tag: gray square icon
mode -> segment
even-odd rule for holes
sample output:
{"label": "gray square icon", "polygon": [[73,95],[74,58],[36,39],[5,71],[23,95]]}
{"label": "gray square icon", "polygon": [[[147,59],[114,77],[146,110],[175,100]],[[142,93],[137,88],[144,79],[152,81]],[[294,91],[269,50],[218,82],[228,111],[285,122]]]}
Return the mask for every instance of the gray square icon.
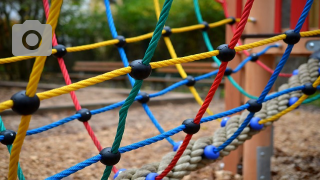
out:
{"label": "gray square icon", "polygon": [[13,25],[12,30],[12,54],[15,56],[47,56],[51,55],[52,49],[52,29],[51,25],[47,24],[42,24],[37,20],[27,20],[22,24],[17,24]]}

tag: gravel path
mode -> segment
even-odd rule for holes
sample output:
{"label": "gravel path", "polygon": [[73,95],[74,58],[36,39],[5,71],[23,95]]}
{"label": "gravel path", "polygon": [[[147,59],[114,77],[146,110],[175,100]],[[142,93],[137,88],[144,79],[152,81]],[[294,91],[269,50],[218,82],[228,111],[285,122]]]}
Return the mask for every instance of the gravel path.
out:
{"label": "gravel path", "polygon": [[[319,108],[311,107],[302,107],[285,116],[275,124],[275,155],[272,160],[272,172],[274,179],[320,179],[320,147],[318,143],[320,139],[319,120]],[[27,137],[23,146],[20,159],[23,171],[28,180],[40,180],[59,172],[98,153],[82,124],[76,120],[69,123],[43,133]],[[123,140],[121,146],[126,145],[157,135],[158,131],[154,127],[141,107],[135,106],[130,109],[128,116],[126,128]],[[194,117],[199,107],[196,103],[175,104],[167,103],[150,107],[165,130],[168,130],[180,125],[183,120]],[[171,145],[164,140],[162,141],[122,155],[121,161],[117,165],[118,168],[126,168],[139,167],[147,163],[158,161],[166,153],[172,150]],[[118,119],[118,109],[94,116],[89,122],[95,132],[103,147],[111,146],[116,131],[116,127]],[[30,124],[30,130],[58,120],[67,116],[73,115],[74,111],[69,111],[53,112],[42,114],[34,115]],[[89,180],[100,179],[103,172],[104,167],[101,163],[97,163],[74,174],[66,179],[79,180]],[[218,162],[212,165],[191,174],[183,179],[211,179],[222,176],[232,178],[227,172],[214,171],[219,169]],[[0,145],[0,179],[6,179],[9,157],[8,153],[4,145]],[[194,139],[204,136],[210,136],[220,125],[216,122],[210,122],[202,125],[200,132],[194,136]],[[2,117],[5,124],[8,129],[17,130],[18,125],[20,120],[20,116],[14,115],[7,115]],[[211,107],[214,113],[223,112],[224,103],[221,101],[215,101]],[[185,133],[180,133],[172,137],[175,141],[179,141],[184,137]],[[0,99],[6,95],[8,94],[1,94]]]}

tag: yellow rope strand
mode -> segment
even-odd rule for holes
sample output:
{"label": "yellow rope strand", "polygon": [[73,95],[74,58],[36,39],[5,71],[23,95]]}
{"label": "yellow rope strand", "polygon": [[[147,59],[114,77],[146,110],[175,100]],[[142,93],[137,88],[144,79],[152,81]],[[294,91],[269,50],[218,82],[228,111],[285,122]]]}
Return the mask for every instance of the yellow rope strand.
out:
{"label": "yellow rope strand", "polygon": [[[70,47],[66,48],[68,53],[69,52],[75,52],[88,50],[97,48],[105,46],[114,45],[116,44],[120,41],[116,39],[111,39],[113,40],[109,40],[91,44],[72,47]],[[172,28],[172,33],[179,33],[196,30],[204,28],[204,25],[200,24],[196,24],[198,25],[194,25],[178,28]],[[13,57],[5,58],[0,59],[0,64],[4,64],[9,63],[35,58],[35,56],[17,56]],[[133,43],[152,38],[153,32],[149,33],[145,34],[134,37],[128,38],[126,38],[126,43]],[[231,19],[225,19],[214,23],[210,23],[208,27],[213,28],[224,25],[232,21]],[[54,49],[52,49],[52,54],[55,54],[57,51]],[[165,33],[164,29],[161,34]],[[237,22],[240,19],[236,19]]]}
{"label": "yellow rope strand", "polygon": [[[120,76],[131,72],[131,67],[122,68],[109,72],[84,80],[68,85],[55,89],[37,94],[40,100],[48,99],[54,97],[64,94],[89,86]],[[219,51],[216,50],[207,52],[196,54],[188,56],[176,58],[149,63],[153,69],[164,67],[177,64],[185,63],[194,61],[209,58],[218,55]],[[248,44],[235,47],[237,52],[257,47],[278,41],[283,39],[287,36],[283,35],[277,36],[253,43]],[[11,99],[0,103],[0,112],[1,112],[12,107],[13,103]],[[304,32],[304,37],[310,35],[312,36],[320,34],[320,30],[316,30],[314,31],[310,31]]]}
{"label": "yellow rope strand", "polygon": [[[292,105],[286,109],[275,115],[269,118],[259,121],[259,124],[263,124],[265,123],[274,121],[278,119],[282,116],[295,109],[306,99],[308,98],[308,95],[305,95],[305,94],[301,96],[297,102],[296,102]],[[313,87],[317,88],[316,87],[320,84],[320,77],[318,77],[316,81],[313,83]]]}
{"label": "yellow rope strand", "polygon": [[[8,180],[16,180],[17,178],[17,174],[19,157],[20,153],[29,125],[31,119],[31,115],[25,115],[23,116],[22,116],[21,120],[15,140],[13,144],[9,165]],[[47,56],[38,56],[35,62],[31,73],[29,82],[26,89],[26,95],[30,97],[34,96],[36,92],[38,83],[40,79],[44,66],[45,62]],[[50,13],[48,19],[47,24],[51,25],[52,29],[52,37],[53,37],[57,24],[57,23],[59,16],[62,3],[62,0],[52,0],[51,4]]]}
{"label": "yellow rope strand", "polygon": [[[164,37],[164,40],[171,57],[172,58],[177,58],[177,55],[174,48],[172,43],[169,37]],[[201,106],[203,103],[203,101],[194,86],[189,86],[189,89],[192,94],[194,97],[197,103]],[[180,64],[177,64],[175,65],[181,77],[184,79],[187,77],[187,74],[183,68],[184,67]],[[155,14],[156,12],[157,19],[159,19],[161,9],[160,11],[160,8],[159,2],[158,0],[154,0]],[[206,110],[209,115],[213,115],[213,112],[209,109]],[[220,122],[220,118],[218,121]],[[204,26],[203,24],[202,26]]]}

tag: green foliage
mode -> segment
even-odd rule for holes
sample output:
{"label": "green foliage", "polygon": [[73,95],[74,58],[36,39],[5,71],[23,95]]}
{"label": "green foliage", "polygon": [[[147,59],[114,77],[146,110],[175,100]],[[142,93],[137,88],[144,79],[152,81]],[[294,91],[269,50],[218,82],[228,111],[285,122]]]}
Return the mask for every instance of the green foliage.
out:
{"label": "green foliage", "polygon": [[[56,32],[59,44],[63,44],[67,46],[76,46],[94,43],[112,39],[105,12],[104,0],[93,0],[89,1],[83,0],[70,0],[63,2]],[[131,37],[141,35],[153,31],[157,21],[152,0],[122,0],[122,2],[118,0],[116,4],[111,4],[115,25],[120,36]],[[13,0],[0,3],[0,18],[0,29],[2,32],[0,36],[0,47],[5,47],[0,50],[0,58],[12,56],[11,51],[11,26],[15,23],[22,23],[26,20],[37,19],[44,23],[45,19],[43,8],[42,1],[24,0]],[[178,34],[172,34],[171,39],[178,56],[184,56],[207,51],[200,30]],[[194,8],[192,0],[185,0],[181,1],[174,1],[166,24],[171,27],[174,28],[197,24]],[[68,53],[64,58],[68,69],[71,69],[75,61],[83,60],[102,61],[120,61],[120,57],[114,45],[86,51],[72,53]],[[203,19],[209,23],[215,22],[224,18],[221,5],[212,0],[202,0],[199,1]],[[15,75],[8,78],[12,80],[28,79],[32,67],[33,61],[28,60],[10,65],[4,65],[7,74]],[[129,61],[142,58],[150,40],[129,44],[125,46]],[[208,31],[214,46],[215,47],[224,42],[224,27],[218,27]],[[156,61],[170,58],[168,51],[163,41],[160,40],[152,61]],[[56,58],[51,56],[47,58],[45,71],[60,72]],[[14,10],[19,17],[19,21],[14,21],[10,15]],[[160,6],[164,4],[164,0],[160,0]],[[6,9],[2,7],[11,7]]]}
{"label": "green foliage", "polygon": [[[128,37],[136,36],[153,31],[156,23],[156,15],[154,9],[154,3],[150,0],[139,0],[139,3],[131,0],[123,0],[123,4],[116,6],[117,11],[114,13],[116,26],[120,35],[122,34]],[[207,51],[200,30],[178,34],[174,34],[171,36],[172,42],[178,56],[183,56],[197,53]],[[197,24],[197,20],[195,14],[192,0],[186,0],[182,1],[174,1],[166,24],[172,28],[176,28],[186,26]],[[209,23],[218,21],[224,18],[221,5],[212,0],[201,0],[199,3],[202,11],[203,19]],[[145,41],[143,42],[128,45],[126,49],[130,60],[142,58],[149,41]],[[225,27],[218,27],[220,28],[215,28],[208,31],[214,46],[217,46],[224,42],[224,35]],[[156,51],[154,60],[168,59],[170,57],[166,47],[163,41],[160,41]],[[160,0],[160,6],[162,6],[165,0]]]}

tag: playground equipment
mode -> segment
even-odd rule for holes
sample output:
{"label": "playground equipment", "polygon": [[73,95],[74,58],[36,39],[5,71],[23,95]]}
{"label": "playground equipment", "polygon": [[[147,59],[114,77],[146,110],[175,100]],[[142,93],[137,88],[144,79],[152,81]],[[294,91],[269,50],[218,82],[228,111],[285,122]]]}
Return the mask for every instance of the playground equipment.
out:
{"label": "playground equipment", "polygon": [[[281,86],[278,92],[267,96],[286,61],[293,50],[293,46],[300,41],[304,41],[302,37],[320,35],[320,29],[300,32],[314,0],[307,0],[294,28],[279,35],[274,35],[270,38],[258,41],[250,39],[247,44],[236,46],[243,32],[250,33],[263,33],[253,31],[260,30],[269,33],[277,28],[270,27],[268,23],[259,23],[260,19],[259,14],[270,9],[266,8],[259,8],[259,12],[251,11],[258,22],[247,26],[252,26],[245,30],[246,23],[253,20],[248,17],[253,6],[263,6],[277,1],[259,1],[247,0],[244,5],[243,11],[240,19],[230,17],[219,22],[209,24],[203,21],[197,12],[199,23],[198,25],[175,29],[164,26],[173,0],[166,0],[160,13],[158,1],[154,1],[157,16],[159,20],[153,33],[131,38],[126,38],[118,35],[114,25],[108,0],[105,0],[108,21],[114,40],[76,47],[65,47],[57,44],[54,34],[62,3],[60,0],[52,0],[50,11],[47,1],[43,0],[46,13],[48,19],[47,23],[52,26],[54,48],[51,53],[57,56],[67,85],[63,87],[36,94],[37,84],[40,78],[46,57],[42,56],[37,56],[26,91],[15,94],[10,100],[0,103],[0,111],[11,108],[16,112],[23,115],[17,132],[5,130],[2,121],[0,126],[2,133],[0,137],[2,143],[6,144],[11,152],[8,179],[12,180],[17,178],[24,179],[22,171],[18,163],[19,155],[25,136],[43,132],[75,119],[82,121],[97,148],[101,153],[72,167],[48,178],[49,179],[60,179],[99,161],[106,165],[106,169],[103,174],[102,179],[108,179],[112,169],[116,174],[116,179],[180,179],[191,171],[202,167],[206,164],[225,156],[263,129],[268,133],[270,124],[286,113],[294,109],[303,102],[309,102],[320,97],[319,96],[306,100],[309,95],[315,93],[320,83],[319,72],[319,57],[315,56],[311,57],[308,63],[301,65],[296,73],[289,79],[288,83]],[[69,77],[62,58],[67,53],[100,47],[107,45],[116,45],[125,67],[72,84]],[[185,120],[181,126],[166,132],[161,127],[146,104],[151,98],[162,95],[182,85],[187,85],[201,107],[195,118]],[[127,75],[133,87],[131,92],[126,100],[100,109],[88,111],[80,106],[73,91],[111,79],[121,75]],[[65,93],[70,93],[77,111],[75,115],[33,130],[27,130],[32,115],[38,108],[41,100],[48,99]],[[161,134],[157,136],[124,147],[120,147],[126,121],[127,112],[130,106],[135,100],[141,102],[144,109]],[[139,169],[118,170],[113,166],[120,160],[121,154],[161,140],[166,138],[174,147],[174,151],[165,156],[161,162],[147,165]],[[88,123],[92,115],[110,110],[122,106],[119,112],[120,118],[116,136],[112,147],[103,149],[94,134]],[[198,29],[202,30],[209,52],[178,58],[168,37],[173,33],[178,33]],[[149,76],[152,69],[164,67],[175,64],[183,80],[155,94],[139,93],[143,80]],[[238,52],[276,42],[284,39],[283,46],[287,46],[283,56],[269,80],[267,79],[269,75],[266,64],[272,67],[273,62],[266,56],[258,56],[265,53],[272,47],[279,47],[279,45],[274,45],[242,61]],[[227,76],[230,81],[238,90],[233,89],[227,84],[226,93],[236,97],[234,100],[236,105],[232,105],[230,99],[226,99],[227,111],[214,115],[207,108],[223,76]],[[228,45],[221,45],[215,51],[210,45],[205,31],[216,26],[234,22],[239,22],[237,29],[231,39],[231,33],[227,32]],[[219,70],[197,77],[187,76],[180,64],[211,57],[220,65]],[[129,66],[123,47],[127,43],[143,40],[151,37],[150,44],[143,59],[132,61]],[[213,137],[205,137],[191,142],[192,135],[198,132],[200,128],[200,123],[222,118],[221,128],[217,130]],[[172,59],[149,63],[161,35],[163,35]],[[193,86],[198,81],[214,75],[216,77],[207,96],[203,102]],[[234,81],[230,75],[237,72],[249,61],[256,61],[259,57],[258,65],[267,68],[267,72],[258,71],[254,64],[247,64],[245,75],[246,79],[245,86],[248,91],[244,91],[235,81],[241,82],[238,75]],[[182,143],[175,142],[169,137],[183,130],[187,135]],[[1,64],[33,58],[29,56],[18,56],[10,58],[0,59]],[[238,91],[251,98],[246,104],[239,106],[244,102],[239,94],[233,92]],[[262,145],[257,143],[267,136],[260,133],[260,139],[249,141],[255,144],[254,148]],[[244,148],[244,154],[252,153],[252,149]],[[226,117],[244,110],[248,110],[238,115]],[[202,117],[206,111],[211,115],[207,117]],[[230,64],[229,70],[227,67],[229,60]],[[280,74],[284,76],[292,76],[287,74]],[[259,97],[252,96],[261,93]],[[247,163],[244,159],[244,169]],[[193,3],[197,6],[197,0]],[[283,50],[277,50],[279,54]],[[230,166],[234,168],[231,161]],[[268,178],[266,174],[263,178]]]}

